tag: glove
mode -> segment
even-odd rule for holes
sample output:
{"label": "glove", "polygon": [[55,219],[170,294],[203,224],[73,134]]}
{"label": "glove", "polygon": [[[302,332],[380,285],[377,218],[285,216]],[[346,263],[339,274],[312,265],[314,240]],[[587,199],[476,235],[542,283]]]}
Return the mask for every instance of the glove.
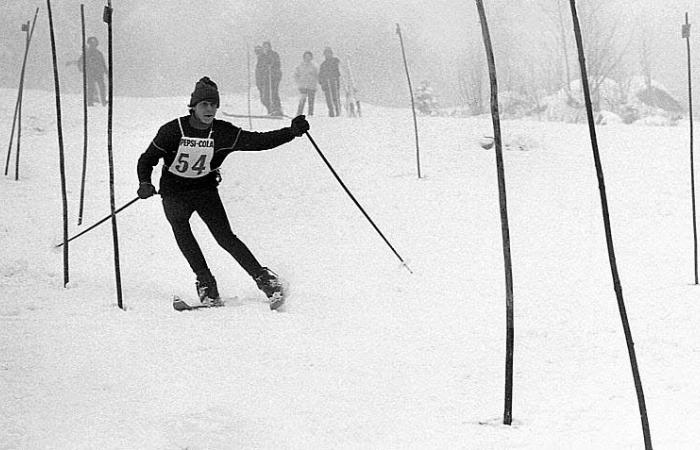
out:
{"label": "glove", "polygon": [[156,194],[156,190],[154,186],[149,182],[141,182],[137,191],[137,193],[138,197],[142,199],[146,199]]}
{"label": "glove", "polygon": [[293,134],[297,137],[301,136],[309,130],[310,126],[306,119],[304,115],[300,115],[291,120],[291,130]]}

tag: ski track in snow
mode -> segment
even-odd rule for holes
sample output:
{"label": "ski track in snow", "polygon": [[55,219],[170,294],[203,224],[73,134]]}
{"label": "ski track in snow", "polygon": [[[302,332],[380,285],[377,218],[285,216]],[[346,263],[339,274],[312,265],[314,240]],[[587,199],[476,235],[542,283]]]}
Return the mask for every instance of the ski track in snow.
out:
{"label": "ski track in snow", "polygon": [[[7,176],[0,179],[0,431],[0,448],[481,448],[640,448],[643,444],[635,392],[608,265],[596,178],[586,126],[518,120],[502,123],[512,149],[504,152],[514,274],[516,335],[513,427],[502,426],[505,343],[505,308],[501,238],[494,152],[478,147],[481,136],[490,134],[490,117],[419,119],[423,180],[417,178],[411,112],[363,105],[363,119],[310,118],[312,136],[362,205],[414,271],[409,275],[343,192],[306,138],[267,152],[233,154],[225,161],[220,191],[235,231],[260,259],[291,282],[292,291],[284,312],[271,312],[253,282],[215,242],[198,218],[192,223],[224,296],[238,297],[223,308],[175,313],[170,306],[171,295],[194,296],[194,278],[177,248],[157,198],[138,202],[118,215],[122,283],[126,312],[116,308],[111,226],[109,222],[70,243],[71,283],[63,289],[62,251],[52,247],[63,239],[55,113],[52,92],[25,92],[20,183]],[[598,128],[622,283],[645,391],[655,448],[696,448],[700,435],[693,412],[699,409],[698,287],[692,285],[692,244],[686,125],[673,128],[612,125]],[[117,206],[134,198],[137,185],[135,162],[161,124],[184,113],[181,98],[141,99],[115,99],[114,150]],[[106,109],[91,109],[85,226],[109,214],[109,191],[105,144]],[[71,236],[85,227],[76,227],[82,157],[82,121],[80,96],[65,96],[63,109]],[[15,92],[0,88],[0,135],[9,136]],[[222,109],[239,111],[243,98],[222,97]],[[272,129],[288,122],[255,121],[255,130]],[[134,125],[134,111],[150,111]],[[247,119],[233,122],[247,129]]]}

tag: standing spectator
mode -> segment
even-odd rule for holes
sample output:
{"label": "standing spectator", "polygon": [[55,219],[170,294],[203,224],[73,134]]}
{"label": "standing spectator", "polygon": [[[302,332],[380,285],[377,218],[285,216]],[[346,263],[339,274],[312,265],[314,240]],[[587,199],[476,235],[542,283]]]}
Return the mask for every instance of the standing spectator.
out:
{"label": "standing spectator", "polygon": [[257,59],[255,70],[255,74],[256,86],[258,90],[261,102],[266,109],[269,115],[271,111],[270,104],[270,91],[267,59],[263,53],[263,49],[262,46],[256,45],[254,49]]}
{"label": "standing spectator", "polygon": [[264,41],[262,47],[262,56],[264,67],[264,73],[268,80],[267,85],[269,89],[269,97],[270,105],[269,110],[271,115],[279,116],[283,115],[279,93],[279,86],[282,77],[281,64],[279,54],[273,50],[269,41]]}
{"label": "standing spectator", "polygon": [[339,96],[340,76],[340,72],[339,68],[340,62],[339,58],[333,56],[332,50],[329,46],[324,49],[324,55],[325,59],[322,63],[319,70],[319,82],[325,95],[330,117],[335,117],[340,115],[340,101]]}
{"label": "standing spectator", "polygon": [[[97,49],[99,43],[96,37],[92,36],[87,39],[88,46],[85,52],[86,62],[87,98],[88,106],[94,106],[95,102],[101,101],[102,106],[107,105],[106,92],[104,77],[107,72],[107,68],[104,56],[101,51]],[[76,63],[81,73],[83,69],[83,57],[81,56]],[[98,96],[98,87],[99,89],[99,99]]]}
{"label": "standing spectator", "polygon": [[296,68],[294,76],[298,88],[301,95],[297,112],[297,116],[303,113],[305,104],[308,97],[308,116],[313,116],[314,108],[316,87],[319,80],[319,69],[313,61],[313,53],[307,50],[303,55],[303,62]]}

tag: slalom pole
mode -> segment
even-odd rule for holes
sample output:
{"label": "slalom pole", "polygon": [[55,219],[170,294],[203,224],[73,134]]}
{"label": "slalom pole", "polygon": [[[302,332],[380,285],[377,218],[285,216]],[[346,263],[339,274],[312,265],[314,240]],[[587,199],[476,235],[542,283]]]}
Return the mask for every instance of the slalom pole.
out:
{"label": "slalom pole", "polygon": [[63,252],[64,274],[64,287],[66,287],[69,281],[69,260],[68,237],[68,208],[66,182],[66,176],[64,152],[62,128],[59,76],[58,71],[57,56],[51,6],[50,0],[47,0],[47,5],[49,21],[51,43],[54,79],[56,99],[57,125],[59,156],[59,165],[61,184],[62,201],[63,223]]}
{"label": "slalom pole", "polygon": [[686,39],[687,51],[688,83],[689,115],[690,150],[691,191],[694,246],[694,273],[695,285],[698,285],[698,235],[697,230],[696,207],[695,182],[694,165],[694,141],[692,91],[691,62],[690,41],[690,24],[688,20],[688,14],[686,11],[685,16],[685,23],[682,29],[682,37]]}
{"label": "slalom pole", "polygon": [[22,116],[23,96],[26,62],[38,14],[39,8],[37,7],[30,31],[29,26],[29,20],[23,28],[27,33],[26,42],[26,48],[21,78],[20,87],[18,118],[18,124],[17,145],[16,154],[15,177],[15,181],[19,181],[20,142],[21,144],[21,124]]}
{"label": "slalom pole", "polygon": [[593,154],[598,180],[608,254],[617,301],[627,345],[636,391],[646,450],[652,450],[650,430],[641,379],[639,371],[632,337],[623,297],[622,289],[617,266],[612,234],[602,163],[598,147],[595,124],[585,61],[585,56],[580,26],[577,13],[575,0],[570,0],[570,4],[574,30],[577,45],[583,90]]}
{"label": "slalom pole", "polygon": [[15,107],[13,115],[12,129],[11,130],[10,139],[8,147],[5,168],[5,176],[7,176],[9,172],[9,166],[11,158],[11,151],[13,144],[14,137],[18,111],[21,98],[18,93],[18,96]]}
{"label": "slalom pole", "polygon": [[252,131],[253,125],[252,126],[251,107],[251,63],[249,43],[247,41],[246,45],[247,59],[247,84],[248,82],[247,90],[247,102],[248,116],[249,126]]}
{"label": "slalom pole", "polygon": [[512,425],[513,370],[514,342],[514,308],[512,267],[506,193],[506,188],[498,100],[498,91],[495,62],[492,44],[484,7],[483,0],[476,0],[476,4],[480,18],[482,32],[489,68],[491,91],[491,110],[493,125],[499,193],[505,274],[506,294],[506,322],[507,326],[506,341],[505,395],[503,424]]}
{"label": "slalom pole", "polygon": [[[69,242],[74,240],[83,235],[110,219],[113,215],[118,213],[130,206],[141,198],[137,197],[135,198],[119,208],[115,210],[113,214],[110,214],[89,227],[76,235],[72,237],[67,240]],[[64,245],[63,243],[59,243],[54,247],[58,248]]]}
{"label": "slalom pole", "polygon": [[[28,57],[29,47],[33,33],[39,10],[38,6],[37,8],[32,23],[31,31],[29,31],[28,23],[23,23],[21,27],[22,31],[28,32],[26,45],[21,72],[17,99],[13,116],[13,120],[5,168],[5,175],[8,176],[11,153],[16,123],[18,119],[18,114],[21,110],[21,106],[27,58]],[[16,160],[18,165],[19,158],[17,155]],[[19,149],[19,135],[18,137],[18,151]]]}
{"label": "slalom pole", "polygon": [[[15,153],[15,181],[19,181],[19,167],[21,148],[22,117],[23,89],[24,79],[24,75],[22,73],[18,97],[17,122],[17,145]],[[28,22],[22,26],[22,30],[26,32],[26,46],[25,55],[28,55],[30,41],[29,32],[29,22]]]}
{"label": "slalom pole", "polygon": [[392,251],[409,273],[413,274],[413,272],[404,260],[398,253],[391,244],[353,195],[341,179],[328,160],[322,152],[311,136],[308,131],[305,133],[313,146],[338,182],[347,194],[380,236]]}
{"label": "slalom pole", "polygon": [[417,171],[417,175],[420,180],[421,177],[421,171],[420,156],[418,132],[417,120],[415,108],[415,103],[411,80],[410,77],[405,50],[403,39],[399,24],[397,22],[396,27],[396,32],[399,38],[402,52],[403,59],[408,85],[411,101],[414,125],[416,148]]}
{"label": "slalom pole", "polygon": [[111,218],[112,223],[115,278],[116,284],[117,304],[120,309],[124,309],[123,305],[121,279],[119,253],[119,246],[117,224],[115,208],[114,177],[113,149],[112,145],[113,105],[113,47],[112,24],[112,16],[113,10],[111,0],[108,0],[108,5],[104,7],[103,20],[107,25],[108,31],[108,76],[109,80],[108,97],[108,110],[107,143],[109,170],[110,200]]}
{"label": "slalom pole", "polygon": [[88,142],[88,119],[87,96],[87,78],[86,71],[87,67],[86,60],[86,42],[85,23],[84,4],[80,4],[81,20],[82,52],[83,92],[83,126],[84,130],[83,137],[83,159],[81,179],[80,197],[78,219],[78,225],[82,224],[84,205],[84,201],[86,174]]}

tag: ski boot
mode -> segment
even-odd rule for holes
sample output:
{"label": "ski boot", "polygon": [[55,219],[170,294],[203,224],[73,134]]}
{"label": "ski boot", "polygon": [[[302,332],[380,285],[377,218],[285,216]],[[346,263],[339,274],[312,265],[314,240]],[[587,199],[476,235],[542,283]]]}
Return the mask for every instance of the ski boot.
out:
{"label": "ski boot", "polygon": [[203,305],[211,307],[222,306],[223,304],[218,291],[216,281],[212,275],[210,274],[203,276],[199,276],[196,285],[198,296],[200,301]]}
{"label": "ski boot", "polygon": [[285,301],[285,290],[283,284],[277,275],[268,268],[266,267],[262,267],[254,278],[255,281],[259,289],[263,291],[270,301],[270,309],[275,310],[282,306]]}

